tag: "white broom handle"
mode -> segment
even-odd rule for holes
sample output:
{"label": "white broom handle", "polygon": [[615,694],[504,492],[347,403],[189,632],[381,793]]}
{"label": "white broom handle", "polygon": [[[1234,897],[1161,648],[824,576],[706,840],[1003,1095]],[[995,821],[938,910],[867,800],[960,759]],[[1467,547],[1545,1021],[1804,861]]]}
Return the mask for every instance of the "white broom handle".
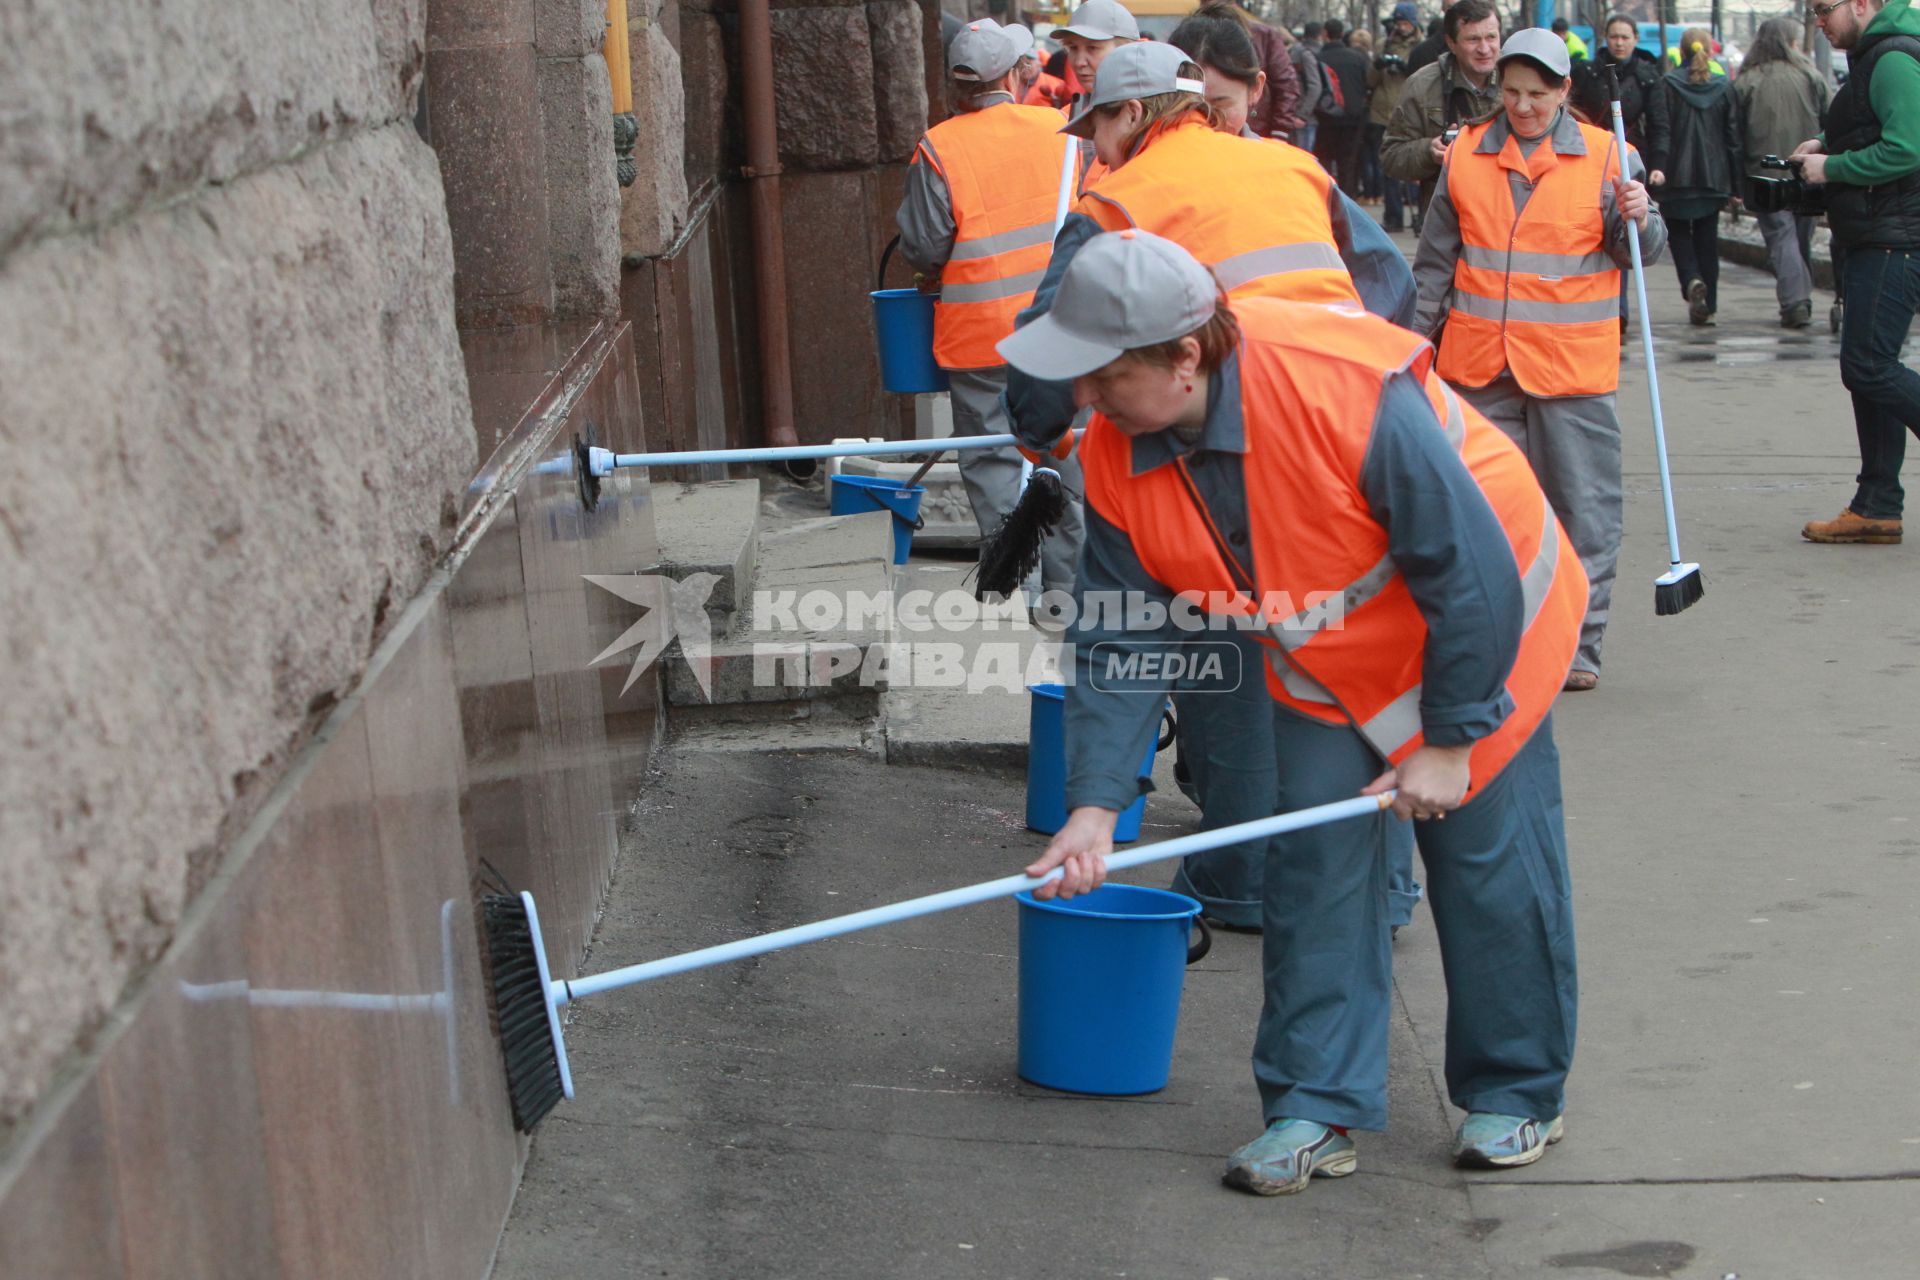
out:
{"label": "white broom handle", "polygon": [[[999,898],[1013,896],[1059,878],[1064,872],[1057,868],[1041,878],[1018,874],[728,943],[568,981],[553,982],[550,989],[556,1004],[569,1003],[589,996],[659,978]],[[1108,870],[1114,871],[1379,812],[1391,805],[1396,793],[1389,791],[1376,796],[1362,796],[1147,845],[1107,857]]]}

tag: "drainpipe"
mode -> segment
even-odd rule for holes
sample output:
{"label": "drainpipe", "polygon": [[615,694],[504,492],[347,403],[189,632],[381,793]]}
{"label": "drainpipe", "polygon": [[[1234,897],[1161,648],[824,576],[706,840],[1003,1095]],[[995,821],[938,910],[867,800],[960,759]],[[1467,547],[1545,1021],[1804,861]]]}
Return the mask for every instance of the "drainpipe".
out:
{"label": "drainpipe", "polygon": [[740,0],[740,20],[747,159],[743,174],[747,178],[754,245],[754,270],[759,339],[765,444],[776,448],[798,444],[794,422],[780,182],[773,90],[773,57],[768,0]]}

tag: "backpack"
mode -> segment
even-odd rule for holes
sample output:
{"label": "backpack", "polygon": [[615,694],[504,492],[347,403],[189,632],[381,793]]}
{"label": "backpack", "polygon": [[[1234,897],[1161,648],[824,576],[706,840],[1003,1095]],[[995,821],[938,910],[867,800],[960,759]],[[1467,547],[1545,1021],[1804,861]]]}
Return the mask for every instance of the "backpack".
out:
{"label": "backpack", "polygon": [[1337,72],[1320,63],[1323,87],[1316,110],[1319,115],[1335,117],[1343,117],[1347,114],[1345,94]]}

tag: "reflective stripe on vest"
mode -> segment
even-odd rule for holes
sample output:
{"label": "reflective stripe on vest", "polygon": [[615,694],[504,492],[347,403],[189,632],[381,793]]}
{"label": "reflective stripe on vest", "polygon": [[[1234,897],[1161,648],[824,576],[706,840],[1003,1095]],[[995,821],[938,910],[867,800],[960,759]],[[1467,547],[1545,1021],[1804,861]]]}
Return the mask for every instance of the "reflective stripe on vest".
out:
{"label": "reflective stripe on vest", "polygon": [[1431,348],[1383,320],[1353,310],[1250,298],[1233,304],[1243,332],[1239,372],[1247,445],[1244,458],[1255,605],[1237,590],[1212,530],[1170,465],[1133,475],[1130,443],[1098,414],[1082,445],[1089,505],[1128,536],[1147,574],[1175,591],[1260,609],[1271,696],[1311,718],[1353,725],[1386,760],[1396,764],[1423,742],[1421,708],[1426,621],[1389,554],[1387,532],[1372,516],[1359,489],[1384,374],[1399,369],[1421,379],[1441,428],[1470,471],[1509,540],[1524,605],[1518,656],[1505,684],[1516,711],[1472,750],[1470,796],[1502,769],[1550,710],[1573,656],[1587,600],[1586,579],[1526,459],[1503,433],[1452,393],[1430,369]]}
{"label": "reflective stripe on vest", "polygon": [[[1458,215],[1462,247],[1454,269],[1452,300],[1437,359],[1441,376],[1460,386],[1485,386],[1509,369],[1524,392],[1540,396],[1596,395],[1615,391],[1618,381],[1618,270],[1604,249],[1603,193],[1619,169],[1611,135],[1580,124],[1586,154],[1560,154],[1546,140],[1527,158],[1510,135],[1497,154],[1478,151],[1493,121],[1465,130],[1447,155],[1447,187]],[[1516,218],[1508,175],[1518,172],[1534,183],[1524,209]]]}
{"label": "reflective stripe on vest", "polygon": [[1004,103],[949,118],[930,129],[914,155],[914,163],[930,164],[945,180],[955,225],[954,244],[942,272],[941,291],[935,307],[934,356],[944,368],[988,368],[1003,363],[994,345],[1013,332],[1015,316],[1029,304],[1050,256],[1066,137],[1058,133],[1060,115],[1054,109]]}
{"label": "reflective stripe on vest", "polygon": [[1329,207],[1331,180],[1312,157],[1292,146],[1215,132],[1197,117],[1161,129],[1122,167],[1106,175],[1075,207],[1108,231],[1137,227],[1173,240],[1214,270],[1231,297],[1285,297],[1297,301],[1359,305],[1359,297],[1336,246]]}

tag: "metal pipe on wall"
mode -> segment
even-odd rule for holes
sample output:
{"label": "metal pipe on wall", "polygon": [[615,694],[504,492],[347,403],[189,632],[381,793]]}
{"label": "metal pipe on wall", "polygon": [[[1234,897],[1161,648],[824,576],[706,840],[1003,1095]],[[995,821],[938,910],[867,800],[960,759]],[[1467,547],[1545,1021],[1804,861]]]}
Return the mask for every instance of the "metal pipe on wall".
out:
{"label": "metal pipe on wall", "polygon": [[743,172],[748,184],[754,251],[754,275],[759,339],[764,438],[769,447],[783,447],[798,444],[794,421],[777,130],[774,105],[771,26],[768,0],[740,0],[740,19],[743,95],[748,160]]}

